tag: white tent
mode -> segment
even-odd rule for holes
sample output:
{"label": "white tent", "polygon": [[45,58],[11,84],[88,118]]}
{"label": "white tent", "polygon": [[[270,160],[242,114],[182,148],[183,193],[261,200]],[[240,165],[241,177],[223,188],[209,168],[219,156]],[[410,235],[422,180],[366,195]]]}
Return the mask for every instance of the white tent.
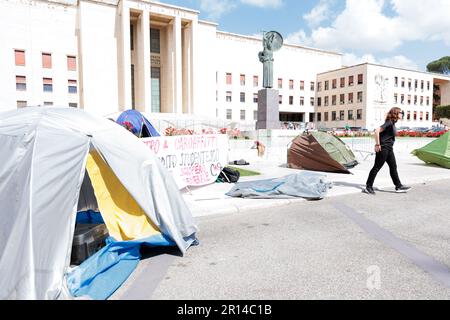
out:
{"label": "white tent", "polygon": [[189,209],[183,199],[173,178],[162,164],[134,135],[110,120],[94,116],[81,110],[62,107],[29,107],[0,114],[0,264],[0,299],[47,299],[64,298],[65,275],[69,265],[78,201],[89,155],[93,151],[98,153],[105,163],[157,228],[175,242],[183,254],[192,242],[187,239],[198,231]]}

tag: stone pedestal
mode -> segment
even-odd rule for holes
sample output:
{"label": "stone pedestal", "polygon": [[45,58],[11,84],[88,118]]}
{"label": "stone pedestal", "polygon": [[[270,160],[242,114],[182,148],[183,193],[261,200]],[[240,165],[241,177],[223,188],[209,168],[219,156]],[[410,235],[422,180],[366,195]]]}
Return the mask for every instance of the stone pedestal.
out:
{"label": "stone pedestal", "polygon": [[279,95],[278,90],[267,88],[258,91],[258,109],[256,126],[256,130],[263,129],[280,129],[279,112]]}

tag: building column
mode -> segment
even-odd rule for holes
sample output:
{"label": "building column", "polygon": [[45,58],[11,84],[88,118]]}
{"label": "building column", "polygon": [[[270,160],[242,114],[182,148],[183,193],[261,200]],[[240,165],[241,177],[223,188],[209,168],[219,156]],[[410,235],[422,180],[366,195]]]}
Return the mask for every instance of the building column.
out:
{"label": "building column", "polygon": [[177,16],[173,18],[172,25],[173,30],[172,35],[172,46],[173,50],[172,61],[172,84],[173,108],[171,112],[181,114],[182,112],[182,55],[181,32],[181,17]]}
{"label": "building column", "polygon": [[147,10],[143,10],[140,16],[138,26],[138,39],[137,43],[138,51],[138,58],[137,56],[138,64],[137,69],[139,85],[138,88],[138,97],[136,106],[139,111],[147,112],[151,112],[151,78],[150,43],[150,12]]}
{"label": "building column", "polygon": [[198,44],[198,20],[192,20],[190,27],[190,49],[189,53],[190,57],[189,66],[189,78],[188,80],[190,84],[189,89],[190,89],[189,94],[189,105],[188,112],[192,115],[195,111],[195,103],[197,96],[197,82],[195,77],[195,73],[194,71],[197,66],[197,58],[198,54],[197,50]]}
{"label": "building column", "polygon": [[119,108],[122,110],[132,109],[131,69],[130,32],[130,10],[125,1],[126,0],[122,0],[121,5],[121,45],[121,50],[122,62],[121,67],[122,71],[121,80],[121,87],[120,104]]}

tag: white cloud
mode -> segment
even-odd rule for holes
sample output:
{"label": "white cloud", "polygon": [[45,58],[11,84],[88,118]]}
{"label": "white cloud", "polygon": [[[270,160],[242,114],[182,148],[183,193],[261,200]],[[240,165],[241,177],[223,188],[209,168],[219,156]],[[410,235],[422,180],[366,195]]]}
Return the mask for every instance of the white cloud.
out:
{"label": "white cloud", "polygon": [[344,66],[350,66],[358,64],[366,63],[366,62],[375,64],[379,64],[394,67],[407,69],[412,70],[419,70],[418,66],[413,61],[402,55],[395,55],[395,56],[378,59],[371,54],[365,54],[361,56],[358,56],[353,53],[347,53],[343,55],[342,62]]}
{"label": "white cloud", "polygon": [[306,21],[310,28],[314,28],[320,25],[324,20],[328,19],[330,14],[331,14],[330,6],[331,2],[330,0],[320,0],[319,4],[312,9],[309,13],[303,15],[303,17]]}
{"label": "white cloud", "polygon": [[218,19],[224,14],[234,9],[237,5],[235,1],[229,0],[200,0],[200,9],[205,12],[207,13],[207,17],[214,20]]}
{"label": "white cloud", "polygon": [[[345,9],[337,15],[329,27],[317,27],[308,35],[303,29],[287,36],[287,39],[297,40],[309,45],[324,49],[340,51],[361,52],[392,52],[408,41],[440,41],[450,47],[450,0],[430,0],[426,1],[418,0],[347,0]],[[314,9],[307,15],[309,23],[318,23],[322,18],[319,8],[314,15]],[[387,5],[390,5],[394,14],[389,16],[383,12]]]}
{"label": "white cloud", "polygon": [[281,0],[239,0],[244,4],[245,4],[263,8],[275,8],[280,7],[283,3],[283,1]]}

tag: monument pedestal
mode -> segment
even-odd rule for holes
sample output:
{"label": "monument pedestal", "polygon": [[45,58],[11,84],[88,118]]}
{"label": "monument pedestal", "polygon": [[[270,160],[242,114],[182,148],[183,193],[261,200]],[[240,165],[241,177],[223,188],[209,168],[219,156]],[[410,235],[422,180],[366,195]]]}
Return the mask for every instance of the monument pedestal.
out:
{"label": "monument pedestal", "polygon": [[277,89],[266,88],[258,91],[258,108],[257,115],[256,130],[263,129],[280,129],[279,112],[279,93]]}

